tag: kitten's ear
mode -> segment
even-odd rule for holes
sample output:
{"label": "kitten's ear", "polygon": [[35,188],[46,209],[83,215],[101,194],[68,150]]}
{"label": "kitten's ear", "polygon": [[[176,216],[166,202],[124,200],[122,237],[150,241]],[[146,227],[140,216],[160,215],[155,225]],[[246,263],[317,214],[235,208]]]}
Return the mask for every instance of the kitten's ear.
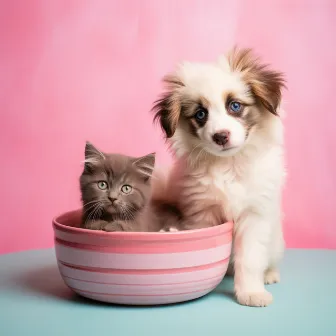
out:
{"label": "kitten's ear", "polygon": [[99,163],[102,159],[105,159],[105,157],[101,151],[100,151],[93,145],[89,142],[86,142],[85,151],[84,170],[88,172],[91,172],[95,164]]}
{"label": "kitten's ear", "polygon": [[85,150],[85,159],[90,158],[94,158],[94,157],[98,159],[105,159],[105,157],[101,151],[94,146],[94,145],[87,141],[86,143]]}
{"label": "kitten's ear", "polygon": [[133,163],[139,173],[140,172],[145,177],[145,181],[148,181],[151,177],[154,169],[155,163],[155,159],[156,153],[152,153],[147,155],[136,159]]}

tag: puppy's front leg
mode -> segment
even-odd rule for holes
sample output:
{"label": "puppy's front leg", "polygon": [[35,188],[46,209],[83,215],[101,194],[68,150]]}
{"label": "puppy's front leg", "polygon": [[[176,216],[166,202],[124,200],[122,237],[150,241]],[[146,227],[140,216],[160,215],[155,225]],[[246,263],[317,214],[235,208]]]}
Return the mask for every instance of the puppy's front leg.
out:
{"label": "puppy's front leg", "polygon": [[264,274],[268,266],[268,248],[270,239],[271,225],[263,216],[249,212],[249,214],[236,223],[236,227],[234,241],[234,271],[235,269],[234,280],[235,292],[238,302],[243,305],[261,307],[269,305],[272,301],[272,295],[265,289],[264,282]]}

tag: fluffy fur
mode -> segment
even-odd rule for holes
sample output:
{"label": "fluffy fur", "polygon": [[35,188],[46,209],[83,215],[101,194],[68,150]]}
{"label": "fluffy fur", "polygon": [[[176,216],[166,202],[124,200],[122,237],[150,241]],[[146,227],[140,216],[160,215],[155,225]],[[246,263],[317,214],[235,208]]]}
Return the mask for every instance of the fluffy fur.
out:
{"label": "fluffy fur", "polygon": [[180,221],[180,215],[177,209],[172,205],[153,199],[155,192],[159,190],[152,187],[152,176],[155,160],[155,154],[153,153],[139,158],[130,157],[125,155],[104,153],[88,142],[85,148],[85,154],[84,169],[80,179],[80,183],[83,206],[83,210],[82,227],[93,230],[146,232],[151,231],[165,231]]}
{"label": "fluffy fur", "polygon": [[178,202],[183,214],[187,219],[183,227],[189,229],[216,225],[225,221],[234,221],[234,240],[231,264],[234,268],[235,293],[239,304],[253,306],[266,306],[272,302],[272,296],[263,285],[279,281],[278,263],[282,257],[284,248],[282,226],[281,197],[285,174],[283,156],[283,127],[280,115],[281,92],[284,82],[282,74],[271,70],[254,57],[250,49],[235,49],[215,63],[182,63],[174,73],[165,77],[166,91],[154,106],[155,118],[160,124],[176,160],[168,181],[166,194],[173,200]]}

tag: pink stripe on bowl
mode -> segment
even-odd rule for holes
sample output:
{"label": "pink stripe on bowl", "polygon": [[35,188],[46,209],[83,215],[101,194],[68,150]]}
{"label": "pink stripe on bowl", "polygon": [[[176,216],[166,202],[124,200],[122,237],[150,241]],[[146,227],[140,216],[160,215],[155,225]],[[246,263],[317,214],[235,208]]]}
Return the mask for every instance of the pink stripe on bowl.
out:
{"label": "pink stripe on bowl", "polygon": [[[56,242],[67,246],[85,250],[97,250],[99,246],[99,251],[103,252],[122,253],[149,253],[147,254],[156,253],[167,253],[166,244],[164,244],[160,241],[147,241],[142,243],[141,250],[133,241],[123,240],[112,241],[112,245],[105,241],[96,242],[96,244],[85,236],[78,236],[75,234],[71,234],[55,229],[55,238]],[[231,232],[219,235],[206,237],[190,240],[182,240],[184,244],[181,244],[181,240],[175,240],[169,243],[169,253],[184,252],[195,250],[206,249],[224,244],[231,244]],[[164,233],[158,233],[161,235]]]}
{"label": "pink stripe on bowl", "polygon": [[152,284],[173,283],[199,281],[203,279],[214,277],[226,272],[229,260],[227,259],[220,262],[203,266],[194,267],[190,268],[174,269],[144,270],[108,270],[88,268],[80,268],[69,265],[66,265],[59,262],[59,267],[60,271],[63,276],[81,279],[84,281],[91,281],[111,283],[138,284]]}
{"label": "pink stripe on bowl", "polygon": [[55,235],[55,248],[60,272],[66,284],[78,294],[97,300],[115,303],[144,305],[149,304],[160,304],[184,301],[194,299],[208,293],[220,283],[227,270],[231,250],[232,234],[232,223],[226,223],[215,227],[197,230],[167,233],[121,232],[109,233],[101,231],[86,230],[79,228],[81,211],[77,210],[63,214],[52,221]]}

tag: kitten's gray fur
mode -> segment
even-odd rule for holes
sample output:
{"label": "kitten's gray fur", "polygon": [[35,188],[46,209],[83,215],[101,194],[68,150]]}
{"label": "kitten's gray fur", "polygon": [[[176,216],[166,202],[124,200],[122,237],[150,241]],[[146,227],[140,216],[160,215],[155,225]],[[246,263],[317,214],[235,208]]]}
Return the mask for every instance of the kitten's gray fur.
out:
{"label": "kitten's gray fur", "polygon": [[82,197],[83,209],[82,227],[88,229],[110,231],[125,231],[142,232],[166,230],[171,227],[176,227],[181,218],[179,211],[174,205],[170,205],[157,201],[151,200],[151,176],[154,168],[155,160],[155,152],[144,157],[136,158],[118,154],[108,154],[102,152],[87,141],[85,149],[85,156],[84,169],[80,179],[80,184]]}

